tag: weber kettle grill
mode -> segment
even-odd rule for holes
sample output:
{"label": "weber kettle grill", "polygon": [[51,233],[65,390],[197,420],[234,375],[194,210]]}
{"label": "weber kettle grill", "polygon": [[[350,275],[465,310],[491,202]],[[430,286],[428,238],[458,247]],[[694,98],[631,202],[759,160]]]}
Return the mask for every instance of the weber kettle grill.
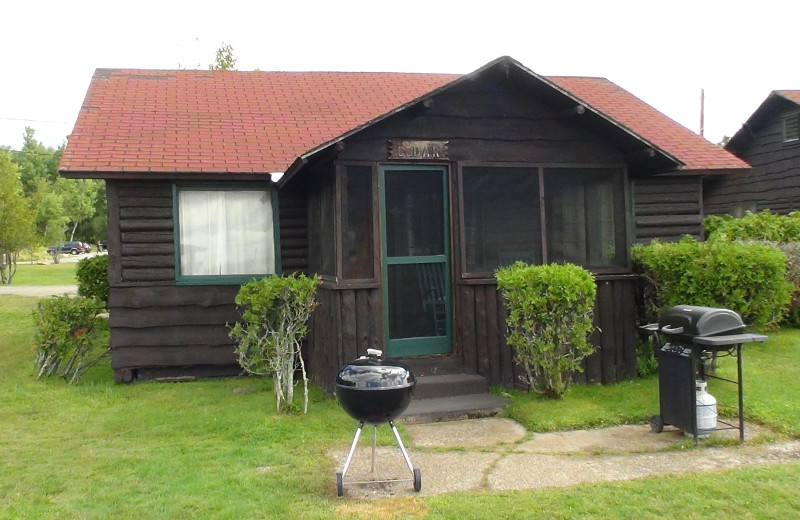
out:
{"label": "weber kettle grill", "polygon": [[[381,359],[382,351],[368,348],[367,355],[352,361],[339,372],[336,380],[335,391],[337,399],[344,410],[359,423],[358,427],[342,472],[336,473],[337,495],[342,496],[345,479],[365,423],[373,425],[372,452],[372,480],[352,482],[346,484],[384,483],[391,482],[413,482],[414,491],[420,492],[421,486],[421,473],[418,468],[414,468],[394,422],[407,408],[410,404],[416,382],[413,374],[409,368],[399,363],[389,363]],[[385,423],[390,425],[412,477],[408,479],[391,479],[375,480],[375,458],[377,426]]]}

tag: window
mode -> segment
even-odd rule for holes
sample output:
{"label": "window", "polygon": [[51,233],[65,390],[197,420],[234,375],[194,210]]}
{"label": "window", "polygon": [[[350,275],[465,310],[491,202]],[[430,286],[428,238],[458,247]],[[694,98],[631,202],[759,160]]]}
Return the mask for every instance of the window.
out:
{"label": "window", "polygon": [[464,205],[465,272],[470,273],[491,273],[496,267],[508,265],[518,260],[528,263],[541,263],[542,259],[538,168],[486,167],[464,167],[462,171],[462,185]]}
{"label": "window", "polygon": [[793,114],[783,118],[783,141],[786,142],[796,141],[800,140],[800,114]]}
{"label": "window", "polygon": [[203,283],[235,283],[245,281],[255,276],[277,273],[275,220],[273,216],[273,196],[270,190],[242,189],[232,190],[186,187],[180,187],[176,189],[177,222],[177,272],[179,281]]}
{"label": "window", "polygon": [[627,262],[627,245],[625,219],[625,204],[623,178],[619,170],[607,169],[545,169],[544,184],[546,207],[548,262],[570,262],[589,268],[625,267]]}
{"label": "window", "polygon": [[335,198],[336,188],[334,176],[326,171],[318,173],[310,182],[311,187],[308,195],[309,249],[309,270],[327,280],[336,280],[336,229]]}
{"label": "window", "polygon": [[495,269],[520,260],[530,264],[571,262],[596,271],[613,271],[628,268],[628,237],[624,170],[620,168],[563,167],[545,168],[530,166],[470,166],[461,168],[462,254],[465,277],[487,278],[492,276]]}
{"label": "window", "polygon": [[342,250],[343,278],[349,280],[370,280],[375,278],[373,206],[373,167],[366,165],[347,165],[341,167],[343,180],[342,199]]}

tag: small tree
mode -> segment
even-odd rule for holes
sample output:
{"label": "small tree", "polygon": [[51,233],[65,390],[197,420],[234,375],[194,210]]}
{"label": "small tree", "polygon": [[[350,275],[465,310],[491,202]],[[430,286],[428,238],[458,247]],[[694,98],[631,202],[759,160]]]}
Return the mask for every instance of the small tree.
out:
{"label": "small tree", "polygon": [[234,57],[232,45],[223,42],[216,52],[215,62],[209,65],[209,70],[236,70],[236,58]]}
{"label": "small tree", "polygon": [[23,196],[23,189],[20,181],[17,167],[11,160],[10,153],[0,148],[0,284],[11,284],[16,271],[18,253],[23,247],[28,246],[33,242],[33,221],[28,201]]}
{"label": "small tree", "polygon": [[553,397],[561,397],[571,383],[571,372],[582,370],[581,360],[594,351],[587,338],[593,328],[592,321],[596,289],[593,276],[583,268],[572,264],[554,264],[531,266],[518,262],[511,266],[497,270],[498,289],[502,289],[508,311],[508,344],[514,347],[516,359],[525,372],[524,382],[535,391]]}
{"label": "small tree", "polygon": [[308,401],[308,379],[301,351],[301,343],[307,332],[307,322],[316,305],[315,294],[319,278],[293,274],[287,277],[271,276],[243,284],[234,301],[242,310],[242,321],[232,327],[230,336],[237,340],[236,352],[243,370],[251,374],[272,376],[278,411],[288,411],[293,407],[294,387],[294,373],[298,367],[301,371],[304,389],[303,413],[307,413]]}

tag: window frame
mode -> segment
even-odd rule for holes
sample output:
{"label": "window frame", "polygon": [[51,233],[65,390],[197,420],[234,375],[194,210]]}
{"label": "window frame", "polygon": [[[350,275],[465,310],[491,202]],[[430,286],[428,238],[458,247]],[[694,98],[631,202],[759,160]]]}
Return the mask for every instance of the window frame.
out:
{"label": "window frame", "polygon": [[473,167],[500,168],[524,168],[537,171],[539,187],[540,238],[543,264],[549,263],[547,224],[547,216],[548,200],[545,183],[545,170],[562,169],[594,169],[617,170],[622,177],[624,207],[624,238],[626,246],[624,266],[595,267],[581,266],[596,274],[625,274],[630,272],[631,268],[630,248],[633,234],[630,185],[627,167],[624,163],[543,163],[465,161],[457,163],[456,186],[458,191],[457,214],[459,225],[457,236],[459,242],[456,254],[459,262],[459,278],[462,283],[481,283],[494,279],[494,272],[466,272],[467,261],[464,196],[463,169]]}
{"label": "window frame", "polygon": [[[186,183],[173,183],[173,233],[175,276],[175,284],[179,286],[208,285],[240,285],[255,279],[267,276],[278,276],[282,275],[281,260],[278,192],[273,184],[245,183],[216,183],[186,182]],[[221,192],[240,191],[261,191],[269,193],[272,213],[273,243],[274,247],[274,273],[257,273],[229,275],[185,275],[181,273],[179,201],[179,196],[181,191],[217,191]]]}
{"label": "window frame", "polygon": [[[334,232],[333,242],[334,248],[334,274],[319,275],[322,281],[321,286],[325,288],[335,290],[369,288],[375,288],[380,286],[380,256],[379,239],[381,230],[378,215],[378,200],[379,196],[378,185],[378,170],[375,162],[367,161],[348,160],[334,162],[333,196]],[[368,278],[346,278],[344,274],[345,242],[344,238],[345,226],[345,210],[344,206],[347,188],[345,180],[347,166],[366,167],[370,168],[370,178],[371,186],[370,193],[372,209],[370,216],[372,229],[372,272],[373,276]]]}

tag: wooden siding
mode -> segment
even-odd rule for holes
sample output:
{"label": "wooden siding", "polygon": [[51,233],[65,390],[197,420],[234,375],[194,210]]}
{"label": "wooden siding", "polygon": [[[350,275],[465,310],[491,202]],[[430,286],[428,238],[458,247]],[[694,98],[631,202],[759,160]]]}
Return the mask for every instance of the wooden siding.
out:
{"label": "wooden siding", "polygon": [[[505,340],[507,311],[495,283],[457,285],[456,294],[459,315],[454,328],[454,356],[434,356],[421,360],[411,360],[414,366],[429,373],[436,373],[436,365],[485,376],[491,385],[520,386],[522,372],[514,360],[513,350]],[[383,348],[379,290],[340,290],[320,289],[318,293],[319,307],[314,311],[309,336],[309,368],[315,382],[327,391],[333,392],[336,374],[345,363],[366,353],[367,348]],[[583,362],[583,372],[574,374],[577,382],[609,384],[633,378],[637,375],[636,345],[638,341],[636,294],[638,278],[634,276],[599,277],[594,324],[599,328],[590,338],[597,351]],[[452,358],[460,358],[455,364]]]}
{"label": "wooden siding", "polygon": [[703,237],[702,221],[703,217],[703,192],[700,177],[680,176],[660,176],[635,179],[632,184],[634,212],[634,242],[639,243],[648,243],[656,238],[662,241],[676,241],[686,234],[699,239]]}
{"label": "wooden siding", "polygon": [[[636,327],[637,309],[635,297],[638,281],[636,276],[598,277],[594,321],[597,330],[590,339],[598,350],[583,362],[583,372],[574,374],[576,382],[608,384],[635,377],[637,373],[636,346],[639,340]],[[463,355],[464,369],[467,373],[477,373],[487,378],[491,385],[501,385],[511,387],[520,385],[522,372],[514,360],[513,349],[505,341],[507,312],[501,293],[494,284],[476,285],[459,285],[457,297],[460,307],[461,319],[456,329],[456,340]]]}
{"label": "wooden siding", "polygon": [[595,164],[620,165],[624,162],[622,154],[599,136],[583,129],[579,119],[565,119],[544,103],[538,101],[524,91],[480,82],[459,85],[438,96],[430,109],[407,111],[373,126],[367,131],[350,138],[339,155],[340,160],[386,161],[388,152],[388,140],[403,139],[444,139],[448,141],[449,159],[453,161],[529,162],[540,164]]}
{"label": "wooden siding", "polygon": [[307,340],[308,348],[309,370],[314,381],[328,392],[333,392],[336,375],[346,362],[366,354],[368,348],[384,349],[380,289],[350,289],[338,290],[322,287],[317,292],[318,305],[312,316]]}
{"label": "wooden siding", "polygon": [[[239,285],[175,286],[175,256],[171,181],[107,181],[107,190],[109,203],[108,226],[110,294],[109,301],[112,359],[117,380],[184,374],[223,375],[240,372],[233,348],[235,342],[228,336],[229,328],[240,316],[233,301]],[[281,222],[282,263],[287,271],[304,270],[307,263],[305,200],[296,194],[288,193],[280,200]]]}
{"label": "wooden siding", "polygon": [[[743,149],[734,152],[753,167],[750,171],[709,179],[706,183],[705,202],[704,200],[706,214],[732,214],[740,217],[746,209],[757,212],[767,209],[783,214],[800,209],[800,142],[783,143],[783,117],[788,111],[777,113],[767,124],[757,131]],[[797,112],[796,105],[792,111]]]}

